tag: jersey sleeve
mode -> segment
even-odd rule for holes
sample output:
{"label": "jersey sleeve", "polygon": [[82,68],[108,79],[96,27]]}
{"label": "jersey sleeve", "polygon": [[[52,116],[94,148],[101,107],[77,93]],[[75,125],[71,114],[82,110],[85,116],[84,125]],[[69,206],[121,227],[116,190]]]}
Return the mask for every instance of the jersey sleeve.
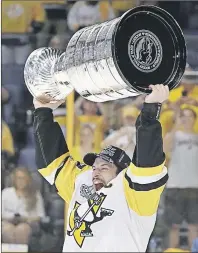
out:
{"label": "jersey sleeve", "polygon": [[59,194],[68,204],[72,197],[74,190],[75,186],[75,182],[77,175],[89,169],[89,166],[84,165],[79,162],[74,160],[70,155],[64,136],[60,127],[57,122],[54,122],[53,117],[52,110],[48,108],[40,108],[35,110],[34,115],[34,129],[36,149],[36,161],[39,173],[47,180],[50,184],[55,186]]}
{"label": "jersey sleeve", "polygon": [[142,111],[138,118],[136,122],[136,145],[131,165],[123,171],[123,179],[124,189],[126,200],[130,209],[131,209],[141,216],[150,216],[156,213],[160,199],[161,193],[162,193],[168,178],[167,168],[164,166],[165,160],[165,155],[163,151],[162,131],[160,122],[158,121],[160,109],[161,105],[157,104],[144,104]]}

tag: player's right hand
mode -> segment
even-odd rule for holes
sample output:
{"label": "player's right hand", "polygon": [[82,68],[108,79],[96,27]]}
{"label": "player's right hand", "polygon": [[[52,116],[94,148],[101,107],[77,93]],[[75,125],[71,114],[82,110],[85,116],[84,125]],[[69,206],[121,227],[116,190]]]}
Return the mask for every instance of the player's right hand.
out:
{"label": "player's right hand", "polygon": [[[36,99],[34,97],[33,101],[34,107],[35,109],[40,108],[49,108],[53,110],[59,107],[59,106],[65,102],[65,100],[56,101],[52,100],[52,98],[45,96],[41,96]],[[52,101],[53,101],[53,103],[49,103]]]}
{"label": "player's right hand", "polygon": [[150,85],[149,88],[153,91],[148,95],[146,96],[145,101],[147,103],[162,103],[166,101],[168,99],[169,95],[169,87],[166,85],[161,84],[157,84],[155,85]]}

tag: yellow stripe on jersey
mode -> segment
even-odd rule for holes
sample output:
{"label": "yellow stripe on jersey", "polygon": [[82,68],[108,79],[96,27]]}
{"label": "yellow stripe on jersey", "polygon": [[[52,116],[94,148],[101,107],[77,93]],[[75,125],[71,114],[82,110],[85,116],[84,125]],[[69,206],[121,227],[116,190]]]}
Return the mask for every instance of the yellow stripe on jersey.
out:
{"label": "yellow stripe on jersey", "polygon": [[45,168],[40,169],[38,170],[43,177],[45,177],[50,176],[53,172],[57,170],[57,169],[64,160],[69,157],[69,152],[66,153],[56,159]]}
{"label": "yellow stripe on jersey", "polygon": [[68,153],[64,154],[56,159],[50,164],[45,168],[39,169],[39,171],[44,178],[51,184],[55,184],[56,187],[58,191],[58,194],[68,203],[70,202],[74,191],[76,177],[80,174],[90,169],[91,169],[91,167],[86,165],[83,165],[78,162],[73,160],[70,156],[68,151]]}
{"label": "yellow stripe on jersey", "polygon": [[[160,196],[164,189],[166,183],[168,179],[168,174],[163,172],[164,173],[162,173],[164,166],[164,162],[163,164],[157,167],[151,168],[139,168],[135,167],[135,165],[132,165],[127,169],[124,170],[124,175],[123,180],[125,196],[129,207],[139,215],[142,216],[150,216],[156,213],[160,199]],[[135,177],[137,180],[137,174],[141,178],[147,179],[146,177],[156,175],[156,178],[159,178],[161,172],[162,175],[161,178],[156,181],[153,181],[147,183],[141,184],[143,183],[134,182],[127,172],[128,169],[130,169],[130,171]],[[141,171],[139,173],[138,169]],[[134,168],[135,170],[135,175],[134,172]],[[158,173],[157,175],[157,171],[159,171]],[[152,179],[153,180],[153,176]]]}
{"label": "yellow stripe on jersey", "polygon": [[164,160],[163,164],[160,165],[155,167],[147,168],[136,167],[135,165],[131,163],[129,167],[133,175],[140,176],[150,176],[158,174],[162,172],[165,162]]}

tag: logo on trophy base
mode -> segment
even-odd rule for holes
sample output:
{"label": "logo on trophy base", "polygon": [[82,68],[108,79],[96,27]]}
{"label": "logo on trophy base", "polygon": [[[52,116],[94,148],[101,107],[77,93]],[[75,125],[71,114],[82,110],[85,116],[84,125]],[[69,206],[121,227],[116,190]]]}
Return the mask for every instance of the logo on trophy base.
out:
{"label": "logo on trophy base", "polygon": [[132,64],[139,70],[146,73],[155,71],[159,66],[162,60],[163,54],[162,47],[160,41],[156,35],[148,30],[139,30],[133,34],[129,42],[128,47],[128,53]]}

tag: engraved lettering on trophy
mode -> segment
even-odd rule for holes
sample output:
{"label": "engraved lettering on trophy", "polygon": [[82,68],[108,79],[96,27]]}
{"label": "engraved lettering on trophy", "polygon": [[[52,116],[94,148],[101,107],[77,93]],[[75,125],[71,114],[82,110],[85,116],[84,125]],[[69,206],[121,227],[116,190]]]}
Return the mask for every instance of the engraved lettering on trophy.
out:
{"label": "engraved lettering on trophy", "polygon": [[96,60],[99,61],[102,59],[105,59],[106,49],[106,36],[108,32],[110,27],[108,26],[103,26],[98,35],[97,40],[96,56]]}

